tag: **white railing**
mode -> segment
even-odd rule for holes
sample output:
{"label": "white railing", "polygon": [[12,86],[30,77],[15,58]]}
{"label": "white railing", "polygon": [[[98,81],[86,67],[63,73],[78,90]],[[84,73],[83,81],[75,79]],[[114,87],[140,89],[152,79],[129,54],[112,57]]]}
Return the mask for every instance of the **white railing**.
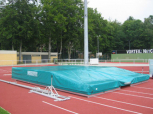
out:
{"label": "white railing", "polygon": [[124,63],[124,62],[127,63],[134,63],[132,64],[139,63],[148,63],[149,61],[149,59],[113,59],[109,60],[99,60],[99,62],[105,62],[105,63],[109,62],[113,62]]}
{"label": "white railing", "polygon": [[84,59],[56,59],[58,60],[54,60],[55,65],[56,63],[60,65],[79,65],[84,64]]}
{"label": "white railing", "polygon": [[110,60],[99,60],[99,62],[102,62],[107,63],[112,61]]}
{"label": "white railing", "polygon": [[[22,61],[16,60],[0,60],[0,66],[9,66],[13,65],[11,66],[18,65],[32,65],[47,64],[51,64],[55,63],[53,64],[66,65],[83,65],[84,63],[84,59],[53,59],[55,60],[44,59],[40,60],[40,59],[38,60],[20,60]],[[147,59],[113,59],[111,60],[99,60],[99,62],[100,64],[105,63],[129,63],[135,64],[140,63],[147,63],[150,61]],[[90,65],[90,60],[89,63]]]}
{"label": "white railing", "polygon": [[[45,59],[41,60],[22,60],[21,63],[18,59],[17,61],[13,60],[0,60],[0,66],[10,66],[23,65],[21,66],[26,65],[24,66],[29,65],[49,65],[55,63],[53,64],[64,65],[83,65],[84,63],[84,59],[54,59],[54,61],[50,62],[50,60],[48,59]],[[99,63],[99,65],[103,65],[104,62],[104,66],[105,65],[108,63],[118,62],[116,63],[118,64],[122,64],[123,61],[123,63],[126,62],[127,64],[127,60],[123,59],[119,59],[121,60],[99,60],[99,62],[103,62],[101,63]],[[136,59],[133,60],[134,59],[129,59],[129,61],[130,65],[132,60],[133,62],[132,64],[137,64],[137,60],[139,62],[143,61],[141,62],[148,62],[148,60],[140,59],[136,60]],[[141,71],[132,71],[134,72],[143,73],[141,74],[145,73],[149,73],[149,71],[144,71],[143,68],[143,66]],[[89,63],[90,65],[90,60]]]}
{"label": "white railing", "polygon": [[48,59],[44,59],[40,60],[20,60],[22,61],[18,60],[0,60],[0,66],[9,66],[22,65],[33,65],[46,64],[53,64],[53,59],[52,61]]}
{"label": "white railing", "polygon": [[[99,63],[102,63],[100,62],[105,63],[113,63],[111,62],[120,63],[131,63],[129,64],[133,63],[131,64],[143,63],[147,63],[150,61],[147,59],[112,59],[110,60],[99,60]],[[61,65],[73,65],[84,64],[84,59],[58,59],[53,62]],[[90,60],[89,63],[90,65]]]}
{"label": "white railing", "polygon": [[0,60],[0,66],[8,66],[23,65],[34,65],[47,64],[51,64],[55,63],[53,64],[66,65],[79,65],[84,64],[84,59],[57,59],[51,60],[47,59],[44,59],[40,60],[20,60],[22,61],[18,60]]}

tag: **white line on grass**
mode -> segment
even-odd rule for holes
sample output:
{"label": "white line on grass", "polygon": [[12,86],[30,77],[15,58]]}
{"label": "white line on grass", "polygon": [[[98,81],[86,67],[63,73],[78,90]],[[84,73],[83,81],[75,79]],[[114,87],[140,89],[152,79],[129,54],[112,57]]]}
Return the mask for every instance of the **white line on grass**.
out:
{"label": "white line on grass", "polygon": [[116,109],[124,111],[133,113],[138,114],[143,114],[138,112],[133,111],[120,108],[108,105],[99,103],[97,102],[92,102],[94,101],[85,100],[80,98],[69,96],[72,98],[84,101],[95,104],[107,107]]}
{"label": "white line on grass", "polygon": [[127,104],[140,107],[151,109],[153,109],[152,107],[149,107],[141,105],[129,103],[127,102],[119,101],[111,99],[101,97],[97,97],[95,98],[103,99],[111,101],[117,102],[125,104]]}
{"label": "white line on grass", "polygon": [[153,90],[153,88],[149,88],[141,87],[132,86],[132,87],[139,88],[148,89]]}
{"label": "white line on grass", "polygon": [[42,102],[55,107],[66,111],[69,112],[76,114],[78,114],[78,113],[71,111],[61,107],[54,105],[44,101],[42,101]]}
{"label": "white line on grass", "polygon": [[126,95],[138,97],[150,99],[153,99],[153,98],[149,97],[147,97],[136,95],[129,94],[117,92],[112,92],[114,93]]}
{"label": "white line on grass", "polygon": [[153,94],[149,93],[140,92],[127,90],[122,90],[120,91],[125,91],[129,92],[138,93],[150,95],[153,95]]}

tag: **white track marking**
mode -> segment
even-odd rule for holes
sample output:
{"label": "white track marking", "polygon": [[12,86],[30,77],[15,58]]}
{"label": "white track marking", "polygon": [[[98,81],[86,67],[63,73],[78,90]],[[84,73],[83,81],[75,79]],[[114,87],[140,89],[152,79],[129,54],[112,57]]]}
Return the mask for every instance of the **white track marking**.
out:
{"label": "white track marking", "polygon": [[138,93],[150,95],[153,95],[153,94],[149,93],[140,92],[127,90],[122,90],[120,91],[125,91],[129,92]]}
{"label": "white track marking", "polygon": [[96,98],[103,99],[111,101],[117,102],[125,104],[127,104],[140,107],[151,109],[153,109],[152,107],[149,107],[141,105],[129,103],[127,102],[119,101],[111,99],[100,97],[94,97]]}
{"label": "white track marking", "polygon": [[114,93],[126,95],[138,97],[150,99],[153,99],[153,98],[149,97],[147,97],[136,95],[129,94],[117,92],[112,92]]}
{"label": "white track marking", "polygon": [[78,113],[71,111],[61,107],[54,105],[44,101],[42,101],[42,102],[55,107],[66,111],[69,112],[76,114],[78,114]]}
{"label": "white track marking", "polygon": [[97,102],[92,102],[94,101],[85,100],[80,98],[69,96],[72,98],[77,99],[83,101],[84,101],[95,104],[107,107],[116,109],[124,111],[133,113],[138,114],[143,114],[138,112],[133,111],[120,108],[108,105],[99,103]]}
{"label": "white track marking", "polygon": [[132,87],[139,88],[148,89],[153,90],[153,88],[149,88],[141,87],[132,86]]}
{"label": "white track marking", "polygon": [[11,74],[2,74],[5,75],[13,75]]}

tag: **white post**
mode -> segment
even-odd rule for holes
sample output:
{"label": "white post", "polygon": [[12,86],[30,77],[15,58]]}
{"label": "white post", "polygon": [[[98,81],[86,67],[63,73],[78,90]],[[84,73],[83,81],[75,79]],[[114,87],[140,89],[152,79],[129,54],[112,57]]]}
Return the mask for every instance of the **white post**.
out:
{"label": "white post", "polygon": [[142,75],[143,73],[143,66],[142,68]]}
{"label": "white post", "polygon": [[52,82],[53,76],[51,74],[51,85],[52,87]]}
{"label": "white post", "polygon": [[87,65],[88,63],[88,13],[87,4],[87,0],[84,0],[84,64]]}

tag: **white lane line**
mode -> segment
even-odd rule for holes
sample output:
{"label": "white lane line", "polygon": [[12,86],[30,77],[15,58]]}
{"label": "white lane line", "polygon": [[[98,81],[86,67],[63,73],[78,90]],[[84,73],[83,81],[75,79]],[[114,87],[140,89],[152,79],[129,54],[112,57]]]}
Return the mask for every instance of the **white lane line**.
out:
{"label": "white lane line", "polygon": [[141,105],[129,103],[127,102],[119,101],[111,99],[100,97],[94,97],[96,98],[103,99],[111,101],[117,102],[130,105],[141,107],[151,109],[153,109],[152,107],[149,107]]}
{"label": "white lane line", "polygon": [[114,93],[126,95],[138,97],[149,99],[153,99],[153,98],[149,97],[140,96],[138,95],[128,94],[117,92],[112,92]]}
{"label": "white lane line", "polygon": [[141,87],[132,86],[132,87],[139,88],[148,89],[153,90],[153,88],[149,88]]}
{"label": "white lane line", "polygon": [[126,90],[122,90],[120,91],[125,91],[129,92],[138,93],[150,95],[153,95],[153,94],[149,93],[141,92],[134,91]]}
{"label": "white lane line", "polygon": [[13,75],[11,74],[2,74],[5,75]]}
{"label": "white lane line", "polygon": [[83,101],[84,101],[95,104],[107,107],[116,109],[124,111],[133,113],[138,114],[143,114],[138,112],[133,111],[120,108],[108,105],[99,103],[97,102],[92,102],[94,101],[85,100],[80,98],[69,96],[72,98],[77,99]]}
{"label": "white lane line", "polygon": [[61,107],[54,105],[44,101],[42,101],[42,102],[55,107],[66,111],[69,112],[76,114],[78,114],[78,113],[71,111]]}

